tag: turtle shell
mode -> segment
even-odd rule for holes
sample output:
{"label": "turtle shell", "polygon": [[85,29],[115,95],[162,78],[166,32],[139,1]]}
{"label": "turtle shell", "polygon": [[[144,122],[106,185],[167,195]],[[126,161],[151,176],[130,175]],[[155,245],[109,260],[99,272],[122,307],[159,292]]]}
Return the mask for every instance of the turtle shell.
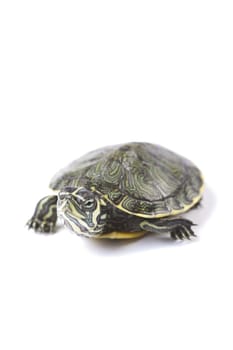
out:
{"label": "turtle shell", "polygon": [[203,181],[202,176],[198,168],[188,160],[160,146],[147,143],[129,143],[125,144],[107,147],[91,152],[79,159],[73,162],[67,167],[59,172],[51,181],[50,186],[53,190],[59,190],[67,186],[72,186],[79,187],[84,186],[100,194],[108,201],[121,210],[136,216],[156,218],[179,214],[188,210],[198,202],[201,198],[203,187]]}

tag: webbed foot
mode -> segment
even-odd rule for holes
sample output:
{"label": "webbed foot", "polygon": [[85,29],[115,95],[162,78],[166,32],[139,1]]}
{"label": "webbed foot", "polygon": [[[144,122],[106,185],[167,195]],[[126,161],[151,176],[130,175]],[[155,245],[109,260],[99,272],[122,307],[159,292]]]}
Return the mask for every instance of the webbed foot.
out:
{"label": "webbed foot", "polygon": [[53,195],[54,196],[49,196],[45,197],[39,201],[37,205],[34,213],[32,217],[27,223],[28,229],[33,228],[35,231],[47,233],[51,233],[55,231],[55,229],[57,218],[57,196]]}
{"label": "webbed foot", "polygon": [[176,240],[179,239],[181,240],[186,239],[191,239],[191,237],[197,237],[191,227],[195,225],[192,221],[186,219],[180,218],[175,218],[173,219],[155,219],[143,221],[140,225],[142,229],[150,232],[159,233],[170,233],[171,238]]}
{"label": "webbed foot", "polygon": [[179,240],[189,239],[190,241],[191,237],[195,237],[197,237],[196,236],[194,232],[191,227],[191,226],[195,226],[194,225],[191,221],[182,219],[183,223],[178,225],[171,231],[170,235],[172,239],[176,240],[181,239]]}

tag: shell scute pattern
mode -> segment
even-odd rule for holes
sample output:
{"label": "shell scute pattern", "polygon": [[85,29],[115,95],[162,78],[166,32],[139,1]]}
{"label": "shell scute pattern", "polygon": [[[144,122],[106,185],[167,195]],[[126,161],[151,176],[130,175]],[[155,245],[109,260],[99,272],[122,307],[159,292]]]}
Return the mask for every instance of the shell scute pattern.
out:
{"label": "shell scute pattern", "polygon": [[156,145],[145,143],[131,143],[124,145],[119,145],[98,150],[90,153],[78,160],[74,162],[55,176],[51,183],[51,188],[57,190],[65,186],[89,186],[97,192],[101,194],[114,205],[126,212],[140,216],[151,217],[157,217],[168,216],[172,214],[181,212],[188,206],[194,205],[196,199],[200,194],[201,188],[203,183],[200,171],[188,160],[162,147]]}

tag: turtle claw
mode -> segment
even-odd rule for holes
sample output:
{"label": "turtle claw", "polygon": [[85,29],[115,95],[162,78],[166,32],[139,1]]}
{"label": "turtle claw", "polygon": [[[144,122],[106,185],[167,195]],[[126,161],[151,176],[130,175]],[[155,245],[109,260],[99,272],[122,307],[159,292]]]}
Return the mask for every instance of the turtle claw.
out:
{"label": "turtle claw", "polygon": [[194,232],[191,227],[191,225],[189,226],[182,225],[177,227],[171,231],[171,238],[175,240],[182,240],[186,239],[191,240],[192,237],[196,237],[195,233]]}
{"label": "turtle claw", "polygon": [[34,229],[35,232],[46,233],[53,233],[55,230],[55,223],[46,221],[42,221],[38,219],[33,217],[27,223],[28,229]]}

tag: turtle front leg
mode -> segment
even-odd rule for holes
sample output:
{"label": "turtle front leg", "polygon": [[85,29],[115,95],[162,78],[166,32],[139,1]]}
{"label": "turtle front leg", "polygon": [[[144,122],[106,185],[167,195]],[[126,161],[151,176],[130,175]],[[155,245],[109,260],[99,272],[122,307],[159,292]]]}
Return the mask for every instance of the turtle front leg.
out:
{"label": "turtle front leg", "polygon": [[32,228],[36,231],[48,233],[50,233],[54,231],[57,219],[57,198],[56,194],[51,196],[47,196],[43,198],[39,201],[37,205],[34,213],[32,217],[27,223],[28,229]]}
{"label": "turtle front leg", "polygon": [[175,218],[173,219],[159,219],[145,220],[140,223],[140,225],[141,229],[149,232],[160,233],[170,233],[171,238],[175,239],[191,239],[191,237],[195,237],[196,236],[194,232],[191,227],[195,225],[192,221],[186,219],[180,218]]}

